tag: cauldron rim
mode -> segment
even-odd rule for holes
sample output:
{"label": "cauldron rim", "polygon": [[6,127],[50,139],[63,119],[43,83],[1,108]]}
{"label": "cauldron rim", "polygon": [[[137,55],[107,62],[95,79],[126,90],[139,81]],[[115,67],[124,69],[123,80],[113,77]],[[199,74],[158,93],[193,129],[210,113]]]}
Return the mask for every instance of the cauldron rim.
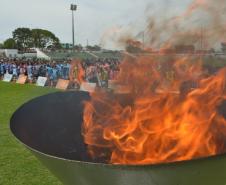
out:
{"label": "cauldron rim", "polygon": [[189,164],[203,162],[207,162],[211,160],[217,160],[215,159],[225,158],[226,154],[225,153],[199,158],[187,160],[171,162],[160,163],[150,164],[125,164],[127,165],[121,164],[114,164],[99,162],[94,162],[75,160],[68,159],[61,157],[59,157],[45,153],[34,148],[26,144],[18,138],[12,129],[12,120],[16,113],[24,107],[28,105],[33,102],[33,101],[43,97],[53,95],[55,94],[66,93],[70,91],[65,92],[59,91],[61,92],[57,92],[51,93],[41,96],[34,98],[28,101],[23,104],[18,108],[16,110],[11,117],[10,122],[10,130],[12,135],[17,141],[17,142],[21,144],[31,151],[33,152],[49,158],[55,159],[72,163],[79,164],[88,165],[92,165],[96,166],[120,169],[132,169],[137,168],[135,169],[153,168],[151,169],[160,168],[164,168],[176,166]]}

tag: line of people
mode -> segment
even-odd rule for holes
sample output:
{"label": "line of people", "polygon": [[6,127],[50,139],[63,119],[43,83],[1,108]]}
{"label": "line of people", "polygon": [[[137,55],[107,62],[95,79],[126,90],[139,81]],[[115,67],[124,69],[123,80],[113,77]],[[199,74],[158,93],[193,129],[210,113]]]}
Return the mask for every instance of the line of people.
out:
{"label": "line of people", "polygon": [[[72,60],[55,62],[55,61],[31,60],[12,59],[4,58],[0,58],[0,79],[2,79],[5,74],[11,74],[15,80],[21,75],[27,75],[29,83],[35,83],[39,76],[43,77],[47,77],[49,86],[55,86],[58,79],[73,80],[78,80],[78,82],[82,80],[89,82],[96,83],[103,87],[107,86],[108,80],[114,80],[119,70],[120,61],[116,59],[88,59],[81,61],[70,61]],[[82,70],[82,75],[81,73]]]}

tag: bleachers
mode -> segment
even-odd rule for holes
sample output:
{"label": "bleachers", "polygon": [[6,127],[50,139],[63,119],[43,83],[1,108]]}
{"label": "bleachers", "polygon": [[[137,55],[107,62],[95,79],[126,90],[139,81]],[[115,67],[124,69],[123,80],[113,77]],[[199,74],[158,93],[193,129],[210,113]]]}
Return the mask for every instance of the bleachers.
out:
{"label": "bleachers", "polygon": [[90,53],[84,51],[80,52],[76,51],[77,52],[63,51],[52,51],[50,52],[45,52],[51,59],[56,60],[64,60],[70,58],[74,58],[87,59],[91,59],[95,57],[93,56],[96,56],[100,58],[114,58],[118,59],[122,57],[121,53],[119,52],[92,52],[92,54],[88,54]]}
{"label": "bleachers", "polygon": [[70,58],[81,58],[79,59],[93,58],[92,56],[84,52],[74,52],[76,53],[69,52],[57,51],[54,51],[50,52],[46,52],[46,53],[51,59],[56,60],[64,60]]}

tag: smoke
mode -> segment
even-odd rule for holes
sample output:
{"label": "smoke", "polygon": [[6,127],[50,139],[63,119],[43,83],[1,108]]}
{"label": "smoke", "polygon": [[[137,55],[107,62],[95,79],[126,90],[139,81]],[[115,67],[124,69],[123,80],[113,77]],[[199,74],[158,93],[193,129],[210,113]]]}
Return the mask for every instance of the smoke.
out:
{"label": "smoke", "polygon": [[133,39],[142,41],[143,38],[139,38],[143,33],[145,36],[145,45],[150,48],[157,48],[155,49],[172,47],[176,45],[180,45],[182,44],[189,45],[193,45],[199,49],[207,49],[216,46],[220,42],[226,41],[226,0],[193,0],[188,6],[185,11],[178,15],[170,16],[170,12],[171,10],[166,7],[168,7],[167,3],[159,9],[155,9],[154,5],[148,5],[145,11],[145,17],[146,21],[144,27],[140,30],[140,26],[136,27],[137,24],[135,23],[129,26],[124,26],[114,27],[106,31],[103,36],[101,42],[104,45],[110,41],[118,47],[122,47],[126,45],[127,41]]}
{"label": "smoke", "polygon": [[226,35],[225,12],[226,4],[226,0],[218,0],[214,1],[208,0],[194,0],[189,6],[185,12],[178,16],[173,17],[167,20],[163,20],[157,23],[155,21],[155,17],[146,21],[149,23],[146,29],[148,33],[150,45],[156,45],[162,47],[166,45],[185,44],[192,44],[197,46],[201,45],[205,48],[199,48],[202,49],[207,48],[211,46],[215,46],[217,43],[222,41]]}

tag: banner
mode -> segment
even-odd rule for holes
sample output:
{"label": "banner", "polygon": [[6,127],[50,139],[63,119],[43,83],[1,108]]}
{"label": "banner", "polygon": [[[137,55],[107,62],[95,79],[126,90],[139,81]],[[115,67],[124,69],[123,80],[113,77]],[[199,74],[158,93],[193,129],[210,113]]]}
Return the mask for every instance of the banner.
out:
{"label": "banner", "polygon": [[46,83],[47,79],[46,77],[38,77],[38,79],[36,83],[36,86],[44,87]]}
{"label": "banner", "polygon": [[56,89],[65,90],[68,88],[69,84],[69,80],[67,80],[59,79],[56,86]]}
{"label": "banner", "polygon": [[16,82],[16,83],[21,84],[25,84],[27,80],[27,76],[23,75],[20,75]]}
{"label": "banner", "polygon": [[9,74],[5,74],[3,80],[5,82],[11,82],[11,81],[13,77],[13,75]]}
{"label": "banner", "polygon": [[96,83],[90,83],[84,82],[81,84],[80,91],[92,92],[91,93],[95,91],[96,85]]}

